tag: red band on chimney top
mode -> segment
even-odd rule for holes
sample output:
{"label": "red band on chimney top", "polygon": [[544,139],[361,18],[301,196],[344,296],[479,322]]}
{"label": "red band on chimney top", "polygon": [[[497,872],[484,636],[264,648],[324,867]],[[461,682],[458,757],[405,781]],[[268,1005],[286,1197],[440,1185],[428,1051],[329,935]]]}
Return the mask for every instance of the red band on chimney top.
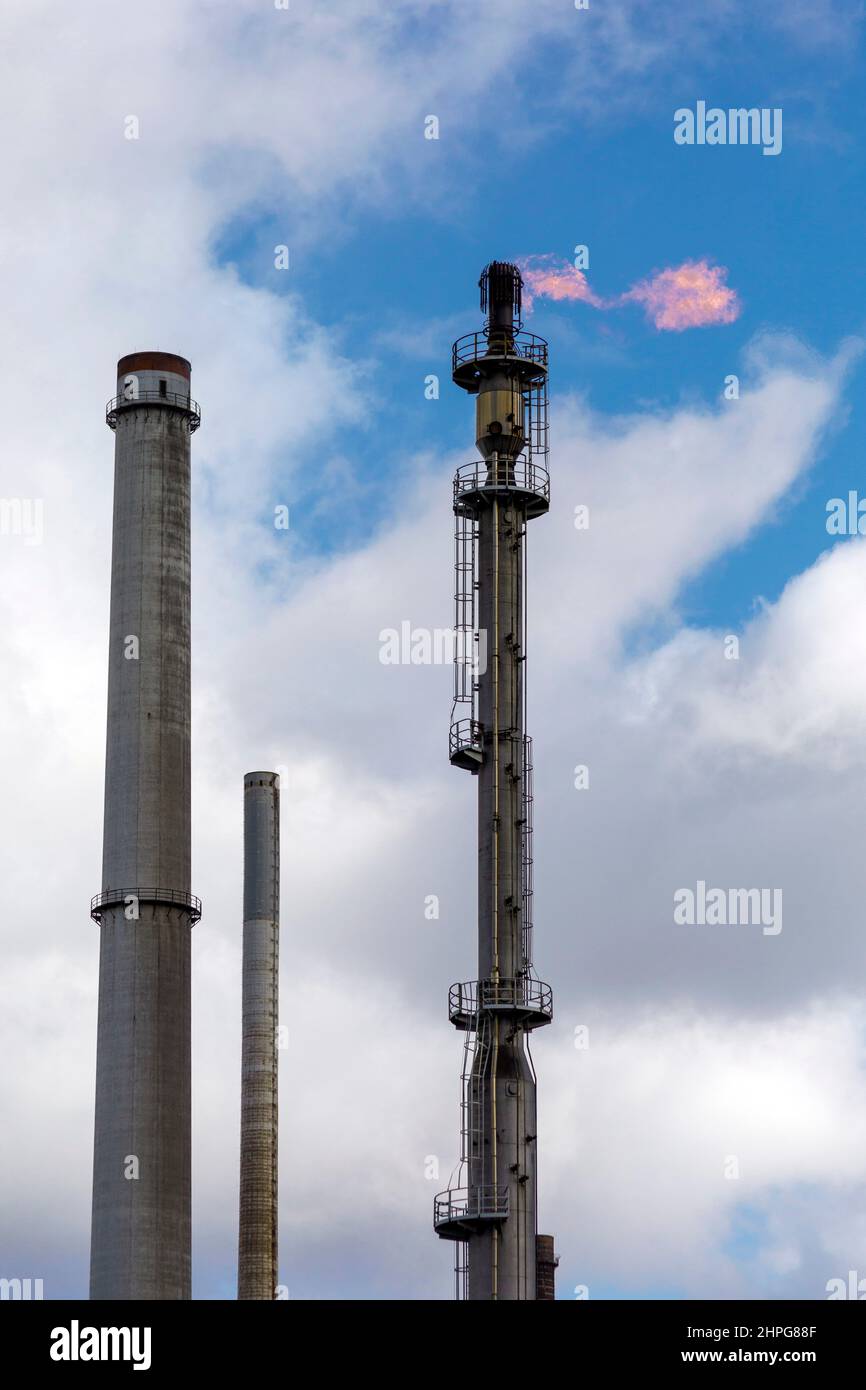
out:
{"label": "red band on chimney top", "polygon": [[164,352],[137,352],[122,357],[118,362],[118,378],[140,371],[164,371],[179,375],[189,380],[191,373],[191,367],[188,360],[178,355]]}

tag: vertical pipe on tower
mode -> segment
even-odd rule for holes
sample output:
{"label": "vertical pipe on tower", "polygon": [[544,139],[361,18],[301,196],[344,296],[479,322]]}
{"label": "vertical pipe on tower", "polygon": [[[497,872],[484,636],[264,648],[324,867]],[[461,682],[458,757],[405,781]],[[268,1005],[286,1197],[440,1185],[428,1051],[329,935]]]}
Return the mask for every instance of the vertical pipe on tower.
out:
{"label": "vertical pipe on tower", "polygon": [[278,1148],[278,1052],[279,860],[280,851],[279,778],[275,772],[249,772],[244,779],[244,883],[242,997],[242,1055],[238,1291],[238,1300],[274,1300],[278,1283],[277,1174]]}
{"label": "vertical pipe on tower", "polygon": [[115,461],[102,892],[91,902],[91,914],[100,926],[100,952],[90,1287],[91,1299],[158,1300],[189,1299],[191,1291],[191,1225],[190,928],[200,915],[200,903],[190,892],[190,435],[199,423],[198,408],[190,397],[190,364],[174,354],[144,351],[120,359],[116,392],[105,417],[115,433]]}

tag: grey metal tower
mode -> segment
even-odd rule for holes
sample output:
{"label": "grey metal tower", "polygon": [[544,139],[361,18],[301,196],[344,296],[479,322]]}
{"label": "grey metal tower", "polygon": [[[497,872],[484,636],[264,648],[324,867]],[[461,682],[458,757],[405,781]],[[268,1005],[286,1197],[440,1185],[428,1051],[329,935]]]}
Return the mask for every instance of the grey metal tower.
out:
{"label": "grey metal tower", "polygon": [[107,406],[106,421],[116,434],[102,891],[91,902],[91,916],[101,926],[90,1289],[91,1299],[189,1299],[191,1282],[190,1005],[190,928],[200,918],[201,904],[190,892],[190,434],[200,423],[199,407],[190,397],[190,363],[174,354],[142,351],[118,362],[117,396]]}
{"label": "grey metal tower", "polygon": [[242,1060],[238,1291],[239,1300],[275,1300],[278,1278],[277,1186],[278,1126],[278,1007],[280,835],[279,778],[275,772],[249,772],[244,779],[244,879],[242,1013]]}
{"label": "grey metal tower", "polygon": [[457,1295],[474,1300],[534,1300],[537,1296],[536,1271],[537,1140],[535,1075],[528,1047],[529,1031],[552,1021],[552,990],[536,978],[532,964],[532,754],[525,728],[526,680],[525,546],[528,521],[547,512],[549,503],[547,390],[548,354],[546,341],[521,330],[521,276],[514,265],[492,261],[480,276],[481,306],[488,314],[483,330],[461,337],[453,346],[453,380],[476,398],[476,443],[482,457],[458,469],[452,490],[456,525],[456,626],[455,695],[450,736],[450,760],[478,778],[478,980],[451,987],[449,1009],[452,1024],[465,1033],[461,1156],[456,1184],[435,1199],[434,1226],[439,1236],[457,1242]]}

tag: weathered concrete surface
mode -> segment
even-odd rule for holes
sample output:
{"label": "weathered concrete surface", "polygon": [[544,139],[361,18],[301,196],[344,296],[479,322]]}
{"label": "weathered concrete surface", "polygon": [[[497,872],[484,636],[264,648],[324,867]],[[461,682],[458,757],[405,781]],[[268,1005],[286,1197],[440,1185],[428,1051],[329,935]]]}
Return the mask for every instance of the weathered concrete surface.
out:
{"label": "weathered concrete surface", "polygon": [[[145,404],[123,409],[117,416],[116,434],[103,867],[103,890],[126,895],[128,902],[105,911],[101,927],[90,1296],[94,1299],[187,1299],[191,1293],[190,1018],[190,917],[187,908],[153,902],[154,890],[190,895],[190,433],[182,411]],[[169,389],[185,389],[181,377]]]}
{"label": "weathered concrete surface", "polygon": [[243,1300],[274,1300],[278,1281],[277,1191],[278,1175],[278,1060],[279,858],[280,848],[279,777],[273,772],[251,772],[244,778],[244,909],[243,932],[241,1130],[238,1270],[238,1299]]}

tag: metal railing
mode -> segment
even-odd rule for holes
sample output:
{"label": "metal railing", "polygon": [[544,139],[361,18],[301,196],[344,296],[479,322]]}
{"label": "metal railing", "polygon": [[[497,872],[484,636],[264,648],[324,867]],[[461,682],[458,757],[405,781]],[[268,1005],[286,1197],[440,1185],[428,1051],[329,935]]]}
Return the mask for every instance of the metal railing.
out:
{"label": "metal railing", "polygon": [[480,754],[483,752],[483,726],[480,721],[472,718],[464,718],[451,724],[449,731],[449,756],[452,761],[459,753],[469,752]]}
{"label": "metal railing", "polygon": [[434,1227],[492,1220],[502,1220],[508,1217],[508,1187],[486,1184],[467,1189],[449,1189],[434,1198]]}
{"label": "metal railing", "polygon": [[549,985],[527,975],[515,978],[500,978],[477,981],[459,982],[451,986],[449,992],[449,1016],[452,1021],[474,1017],[482,1010],[531,1013],[546,1018],[552,1017],[552,991]]}
{"label": "metal railing", "polygon": [[104,891],[91,898],[90,915],[95,922],[100,922],[104,913],[111,908],[120,907],[128,908],[132,899],[137,905],[180,907],[188,912],[191,926],[201,919],[202,907],[201,899],[196,896],[174,890],[148,887]]}
{"label": "metal railing", "polygon": [[519,359],[532,363],[541,368],[546,368],[548,361],[548,343],[543,338],[523,330],[515,332],[512,339],[501,331],[488,331],[484,330],[463,335],[454,342],[452,350],[452,371],[456,371],[461,367],[491,356]]}
{"label": "metal railing", "polygon": [[149,390],[138,390],[134,395],[128,396],[124,395],[118,396],[109,401],[106,407],[106,421],[110,428],[115,429],[118,411],[144,404],[155,404],[167,406],[183,411],[187,415],[190,432],[196,431],[201,422],[200,405],[187,394],[172,392],[164,392]]}
{"label": "metal railing", "polygon": [[522,458],[513,459],[495,457],[488,460],[478,459],[458,468],[454,476],[453,493],[455,509],[469,497],[485,491],[494,492],[509,492],[537,499],[540,511],[548,510],[550,494],[550,480],[548,470],[541,465]]}

